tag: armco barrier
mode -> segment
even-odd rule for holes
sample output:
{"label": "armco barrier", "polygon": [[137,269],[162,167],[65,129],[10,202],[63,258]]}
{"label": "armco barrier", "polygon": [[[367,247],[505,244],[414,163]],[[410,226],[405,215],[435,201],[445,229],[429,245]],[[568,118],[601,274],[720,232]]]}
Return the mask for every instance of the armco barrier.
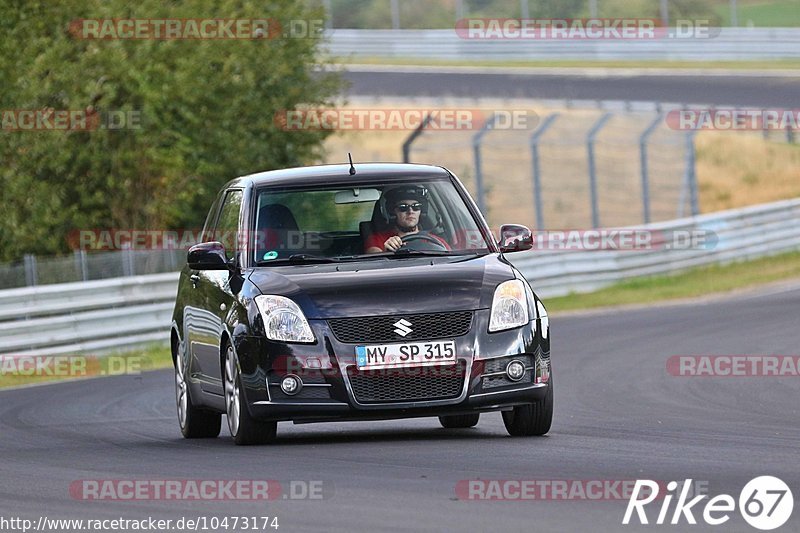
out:
{"label": "armco barrier", "polygon": [[512,254],[508,257],[530,282],[538,294],[544,297],[550,297],[596,290],[623,280],[643,276],[674,273],[698,266],[757,258],[793,250],[800,250],[800,199],[796,199],[647,225],[636,228],[666,233],[678,231],[705,231],[719,238],[714,247],[679,250],[659,248],[645,251],[577,251],[573,250],[553,251],[534,250]]}
{"label": "armco barrier", "polygon": [[[144,344],[168,341],[171,315],[177,288],[177,273],[153,275],[15,289],[0,291],[0,355],[55,355],[87,352],[102,353]],[[667,233],[681,230],[712,232],[719,239],[713,247],[692,249],[670,250],[658,247],[645,251],[550,251],[534,250],[510,254],[509,258],[529,280],[537,293],[544,298],[576,292],[588,292],[627,279],[648,275],[673,273],[697,266],[756,258],[800,249],[800,198],[642,226],[637,228]]]}
{"label": "armco barrier", "polygon": [[169,337],[169,327],[177,289],[178,273],[169,273],[15,289],[0,291],[0,355],[59,355],[91,352],[100,353],[153,343],[166,343]]}
{"label": "armco barrier", "polygon": [[468,61],[473,60],[578,60],[587,61],[617,60],[694,61],[779,59],[800,57],[800,28],[721,28],[714,38],[673,38],[640,40],[610,39],[606,40],[578,39],[568,40],[502,39],[470,40],[461,38],[454,29],[388,30],[335,29],[326,33],[328,51],[333,56],[342,58],[379,57],[417,58]]}

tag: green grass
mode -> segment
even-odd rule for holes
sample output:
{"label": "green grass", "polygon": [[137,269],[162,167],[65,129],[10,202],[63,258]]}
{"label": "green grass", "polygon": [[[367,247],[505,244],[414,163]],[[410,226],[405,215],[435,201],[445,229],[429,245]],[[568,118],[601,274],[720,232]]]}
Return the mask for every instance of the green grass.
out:
{"label": "green grass", "polygon": [[[768,1],[759,0],[748,2],[739,0],[737,10],[738,22],[739,26],[747,26],[750,21],[756,27],[795,27],[800,26],[800,0],[788,0]],[[729,2],[722,5],[718,5],[715,10],[720,19],[723,26],[729,26],[731,17]]]}
{"label": "green grass", "polygon": [[556,312],[561,311],[636,304],[695,297],[731,291],[785,279],[800,278],[800,252],[792,252],[766,258],[723,265],[716,265],[697,268],[675,275],[646,277],[627,281],[590,293],[545,299],[547,310]]}
{"label": "green grass", "polygon": [[573,68],[664,68],[685,69],[689,68],[702,69],[759,70],[776,69],[800,69],[800,60],[794,59],[760,61],[641,61],[633,60],[601,61],[563,60],[541,61],[532,60],[528,61],[497,61],[487,60],[471,61],[443,60],[424,58],[400,58],[357,57],[353,58],[336,58],[340,65],[355,64],[432,66],[507,67]]}
{"label": "green grass", "polygon": [[[94,376],[105,376],[127,374],[137,374],[144,371],[172,367],[172,361],[169,346],[154,345],[142,349],[129,352],[110,354],[106,356],[75,355],[67,356],[55,356],[52,363],[48,363],[44,370],[34,370],[29,367],[11,367],[12,360],[0,358],[0,389],[44,382],[78,379],[83,379]],[[47,360],[44,356],[36,359],[42,361]]]}

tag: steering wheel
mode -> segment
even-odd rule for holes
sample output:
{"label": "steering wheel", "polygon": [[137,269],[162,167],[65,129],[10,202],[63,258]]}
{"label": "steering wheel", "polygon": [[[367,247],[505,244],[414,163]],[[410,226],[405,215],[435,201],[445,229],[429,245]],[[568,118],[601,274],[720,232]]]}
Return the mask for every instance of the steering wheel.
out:
{"label": "steering wheel", "polygon": [[438,239],[426,232],[420,232],[402,236],[403,245],[409,249],[423,251],[427,250],[432,251],[448,251],[448,248]]}

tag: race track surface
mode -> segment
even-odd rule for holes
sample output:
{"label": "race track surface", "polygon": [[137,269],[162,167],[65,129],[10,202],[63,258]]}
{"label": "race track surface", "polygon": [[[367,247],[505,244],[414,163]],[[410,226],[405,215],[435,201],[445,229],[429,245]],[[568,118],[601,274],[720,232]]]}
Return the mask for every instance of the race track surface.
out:
{"label": "race track surface", "polygon": [[[737,499],[743,484],[758,475],[778,475],[800,496],[799,378],[752,377],[736,378],[672,377],[665,371],[668,356],[686,354],[797,354],[800,346],[800,288],[775,294],[745,295],[720,301],[552,319],[556,411],[553,429],[546,438],[509,438],[498,413],[484,414],[476,429],[443,430],[436,419],[305,425],[279,424],[279,443],[263,447],[235,447],[224,428],[220,439],[186,441],[180,437],[175,412],[171,371],[164,371],[0,392],[0,517],[96,518],[172,518],[206,516],[278,516],[281,531],[546,531],[550,532],[703,531],[754,531],[736,511],[725,526],[664,526],[620,525],[628,501],[475,501],[458,499],[455,488],[459,480],[486,479],[582,480],[702,480],[711,494],[730,493]],[[322,480],[326,499],[298,501],[280,498],[272,502],[228,501],[83,501],[70,495],[69,484],[82,479],[277,479],[285,488],[291,480]],[[800,531],[799,509],[779,531]],[[659,509],[651,506],[651,521]]]}
{"label": "race track surface", "polygon": [[425,71],[415,72],[387,72],[361,71],[353,67],[342,76],[351,84],[347,94],[354,96],[436,97],[440,96],[510,98],[649,101],[682,104],[705,104],[796,108],[800,91],[800,78],[787,76],[693,75],[670,75],[595,76],[532,74],[454,72],[442,73]]}

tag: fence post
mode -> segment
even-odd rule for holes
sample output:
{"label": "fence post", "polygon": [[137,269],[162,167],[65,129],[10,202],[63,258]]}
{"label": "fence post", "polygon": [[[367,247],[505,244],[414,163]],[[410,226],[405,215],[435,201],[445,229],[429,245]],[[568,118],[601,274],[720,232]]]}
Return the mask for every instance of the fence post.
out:
{"label": "fence post", "polygon": [[74,255],[76,267],[76,271],[79,275],[82,281],[88,281],[88,271],[86,259],[86,252],[82,249],[78,249],[80,250],[75,250]]}
{"label": "fence post", "polygon": [[24,264],[26,283],[27,286],[38,286],[38,279],[37,264],[35,255],[29,254],[24,254]]}
{"label": "fence post", "polygon": [[473,137],[472,142],[473,146],[476,184],[476,194],[479,209],[484,217],[489,218],[485,208],[485,196],[482,170],[481,143],[483,138],[491,129],[496,119],[497,115],[493,114]]}
{"label": "fence post", "polygon": [[684,208],[688,194],[691,216],[698,215],[697,184],[695,170],[695,160],[694,139],[696,132],[692,130],[687,132],[684,141],[685,148],[684,153],[684,175],[679,198],[677,217],[681,219],[684,215]]}
{"label": "fence post", "polygon": [[422,134],[426,126],[428,125],[432,118],[432,114],[428,114],[419,126],[407,137],[402,146],[403,158],[403,163],[410,163],[410,158],[411,146],[416,139]]}
{"label": "fence post", "polygon": [[587,144],[588,164],[590,185],[592,220],[592,227],[596,228],[600,227],[600,222],[598,202],[598,197],[596,173],[596,167],[594,153],[594,144],[596,136],[602,128],[608,121],[611,117],[613,113],[606,112],[596,121],[587,134]]}
{"label": "fence post", "polygon": [[333,28],[333,17],[332,4],[331,0],[321,0],[325,11],[325,27],[329,30]]}
{"label": "fence post", "polygon": [[659,111],[657,117],[649,124],[640,137],[640,156],[641,174],[642,192],[643,212],[644,224],[648,224],[651,220],[650,209],[649,176],[647,145],[649,138],[657,128],[661,122],[663,117],[662,112]]}
{"label": "fence post", "polygon": [[533,133],[530,138],[530,144],[532,159],[532,171],[534,200],[536,223],[537,230],[544,228],[543,207],[541,185],[541,176],[539,152],[539,142],[544,133],[548,130],[561,113],[556,112],[549,115],[544,121]]}
{"label": "fence post", "polygon": [[698,195],[698,190],[696,176],[696,166],[695,147],[694,142],[696,134],[696,130],[691,130],[686,137],[687,146],[686,147],[686,161],[688,178],[687,181],[689,187],[690,203],[690,207],[692,216],[696,216],[699,214]]}
{"label": "fence post", "polygon": [[123,276],[126,277],[133,276],[135,268],[134,262],[133,253],[132,249],[126,246],[121,249],[120,254],[122,262],[123,272]]}

